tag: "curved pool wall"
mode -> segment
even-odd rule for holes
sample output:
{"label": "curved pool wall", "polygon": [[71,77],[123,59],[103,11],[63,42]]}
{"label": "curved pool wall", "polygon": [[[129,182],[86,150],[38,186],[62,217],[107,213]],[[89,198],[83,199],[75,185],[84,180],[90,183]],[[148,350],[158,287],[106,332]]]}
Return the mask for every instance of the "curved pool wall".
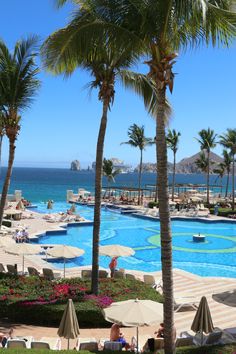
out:
{"label": "curved pool wall", "polygon": [[[173,264],[174,268],[178,268],[201,276],[236,277],[236,223],[229,221],[224,222],[220,221],[214,222],[206,220],[190,220],[175,218],[172,222],[173,250]],[[106,210],[102,210],[101,235],[101,245],[114,244],[121,244],[135,248],[135,255],[127,258],[121,257],[118,260],[118,267],[123,268],[151,272],[161,270],[160,243],[160,225],[158,220],[139,218],[128,215],[121,214]],[[81,257],[67,261],[67,267],[71,267],[91,265],[92,243],[92,226],[73,226],[67,228],[65,232],[55,233],[48,233],[39,238],[39,243],[44,244],[64,244],[76,246],[85,249],[85,254]],[[93,208],[85,206],[77,206],[77,212],[82,216],[89,220],[93,220]],[[206,235],[206,242],[202,243],[195,243],[192,239],[193,234],[200,234]],[[100,266],[107,268],[110,260],[110,257],[100,256]],[[56,206],[51,212],[59,211],[58,209],[65,211],[69,206],[60,202],[60,206]],[[54,260],[54,265],[58,267],[63,267],[63,260]],[[37,208],[42,212],[48,212],[46,206]]]}

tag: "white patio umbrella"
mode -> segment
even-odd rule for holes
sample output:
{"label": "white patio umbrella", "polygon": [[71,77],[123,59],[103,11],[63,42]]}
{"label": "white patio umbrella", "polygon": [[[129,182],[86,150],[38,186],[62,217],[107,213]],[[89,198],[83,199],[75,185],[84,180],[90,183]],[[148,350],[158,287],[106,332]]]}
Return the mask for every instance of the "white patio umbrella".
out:
{"label": "white patio umbrella", "polygon": [[76,208],[75,204],[72,204],[70,208],[70,210],[73,214],[74,212],[75,214]]}
{"label": "white patio umbrella", "polygon": [[141,326],[149,326],[163,321],[163,304],[149,300],[145,300],[134,299],[130,300],[113,303],[111,306],[102,310],[105,319],[110,322],[130,327],[137,327],[137,349],[138,347],[138,334],[139,336],[138,327]]}
{"label": "white patio umbrella", "polygon": [[17,203],[16,208],[16,209],[21,210],[25,210],[25,207],[22,201],[21,200]]}
{"label": "white patio umbrella", "polygon": [[4,250],[5,252],[16,255],[22,255],[22,270],[24,274],[24,256],[27,255],[32,255],[37,254],[41,252],[41,248],[39,245],[35,245],[27,243],[16,243],[12,245],[5,249]]}
{"label": "white patio umbrella", "polygon": [[135,254],[135,252],[132,248],[116,244],[112,245],[100,246],[99,251],[100,255],[104,255],[112,257],[126,257],[131,256]]}
{"label": "white patio umbrella", "polygon": [[70,259],[78,257],[84,254],[85,251],[82,249],[75,247],[63,245],[55,245],[55,246],[47,251],[47,254],[53,257],[58,258],[63,258],[64,260],[64,279],[65,277],[65,267],[66,259]]}

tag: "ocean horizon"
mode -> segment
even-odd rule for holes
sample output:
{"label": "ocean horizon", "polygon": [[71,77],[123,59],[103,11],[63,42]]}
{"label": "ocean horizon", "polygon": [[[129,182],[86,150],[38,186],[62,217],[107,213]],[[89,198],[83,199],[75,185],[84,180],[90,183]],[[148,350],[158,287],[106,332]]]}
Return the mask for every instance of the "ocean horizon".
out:
{"label": "ocean horizon", "polygon": [[[67,190],[73,190],[76,194],[79,188],[83,188],[90,191],[92,194],[94,191],[95,173],[88,171],[71,171],[70,169],[60,168],[13,167],[13,169],[9,193],[12,193],[16,190],[21,190],[24,197],[34,203],[43,202],[47,201],[49,199],[60,202],[66,201],[66,194]],[[138,187],[138,173],[133,172],[131,173],[123,173],[116,176],[115,183],[109,185],[115,186]],[[206,179],[205,175],[199,174],[176,174],[176,183],[183,183],[202,184],[206,183]],[[142,178],[142,186],[144,189],[146,185],[152,185],[156,183],[156,173],[143,173]],[[0,177],[0,187],[2,190],[2,187],[6,172],[6,167],[2,167]],[[210,184],[220,184],[219,181],[216,182],[217,175],[210,175]],[[103,187],[107,186],[107,182],[106,177],[103,177]],[[226,184],[226,177],[224,177],[222,183],[224,188]],[[169,174],[169,181],[171,184],[172,178],[172,174]]]}

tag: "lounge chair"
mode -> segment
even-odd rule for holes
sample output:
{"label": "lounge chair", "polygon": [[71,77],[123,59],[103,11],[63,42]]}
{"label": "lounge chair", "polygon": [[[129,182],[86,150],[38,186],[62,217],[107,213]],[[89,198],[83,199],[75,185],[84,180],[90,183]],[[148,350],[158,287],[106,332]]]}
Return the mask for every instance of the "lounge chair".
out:
{"label": "lounge chair", "polygon": [[40,274],[36,268],[32,267],[28,267],[27,270],[28,268],[28,272],[30,276],[40,276]]}
{"label": "lounge chair", "polygon": [[193,310],[197,310],[199,301],[193,294],[189,293],[181,293],[183,294],[177,293],[179,294],[175,294],[174,303],[175,308],[174,311],[177,312],[181,309],[183,310],[184,308],[187,309],[192,308]]}
{"label": "lounge chair", "polygon": [[136,280],[136,279],[135,275],[128,273],[126,273],[125,276],[127,280]]}
{"label": "lounge chair", "polygon": [[204,335],[200,333],[198,333],[194,336],[193,336],[187,332],[182,332],[181,335],[182,337],[182,335],[187,338],[191,338],[192,339],[194,344],[198,346],[213,345],[222,343],[221,339],[223,334],[223,331],[217,329],[207,335]]}
{"label": "lounge chair", "polygon": [[99,270],[99,278],[107,278],[108,276],[108,272],[104,270]]}
{"label": "lounge chair", "polygon": [[17,268],[16,270],[15,266],[7,264],[7,270],[10,275],[18,275]]}
{"label": "lounge chair", "polygon": [[17,348],[21,349],[19,348],[25,348],[23,349],[27,348],[26,341],[22,339],[8,339],[8,340],[6,344],[6,348]]}
{"label": "lounge chair", "polygon": [[61,339],[58,337],[42,337],[39,342],[48,344],[50,349],[53,350],[61,350]]}
{"label": "lounge chair", "polygon": [[4,266],[1,262],[0,264],[0,273],[5,273],[6,271]]}
{"label": "lounge chair", "polygon": [[49,343],[45,342],[37,341],[35,341],[31,343],[31,349],[50,349],[50,347]]}
{"label": "lounge chair", "polygon": [[119,351],[123,350],[122,349],[122,344],[121,342],[111,341],[106,341],[104,344],[103,350]]}
{"label": "lounge chair", "polygon": [[194,345],[193,338],[194,337],[179,337],[176,339],[175,346],[175,347],[179,347],[192,346]]}
{"label": "lounge chair", "polygon": [[58,279],[62,276],[61,275],[60,273],[54,273],[52,269],[48,268],[43,268],[43,274],[44,278],[48,280],[53,280]]}
{"label": "lounge chair", "polygon": [[82,270],[81,272],[81,276],[82,278],[91,279],[92,275],[92,271],[90,270]]}
{"label": "lounge chair", "polygon": [[95,351],[98,351],[98,345],[97,341],[93,341],[89,342],[81,342],[79,345],[79,350]]}
{"label": "lounge chair", "polygon": [[119,271],[115,271],[114,276],[114,278],[119,279],[125,279],[125,275],[124,271],[117,270]]}
{"label": "lounge chair", "polygon": [[143,280],[146,285],[150,285],[152,287],[156,289],[161,288],[162,290],[162,282],[161,280],[157,281],[156,281],[154,276],[153,275],[145,274],[143,276]]}

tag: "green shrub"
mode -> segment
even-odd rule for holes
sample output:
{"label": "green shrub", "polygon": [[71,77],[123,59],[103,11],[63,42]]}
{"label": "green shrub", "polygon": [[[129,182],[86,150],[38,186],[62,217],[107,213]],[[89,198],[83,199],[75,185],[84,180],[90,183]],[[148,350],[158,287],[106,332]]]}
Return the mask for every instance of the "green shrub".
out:
{"label": "green shrub", "polygon": [[158,208],[159,207],[159,203],[157,202],[152,201],[148,203],[148,207],[151,208],[157,207]]}
{"label": "green shrub", "polygon": [[[236,210],[232,210],[231,208],[219,208],[218,211],[218,216],[227,217],[230,215],[234,215],[236,214]],[[211,214],[214,214],[214,208],[211,208],[210,211]]]}
{"label": "green shrub", "polygon": [[7,317],[12,321],[21,322],[23,318],[25,323],[29,324],[48,325],[59,325],[68,298],[72,298],[74,303],[79,322],[81,327],[102,327],[111,326],[104,319],[102,313],[102,308],[109,306],[112,302],[121,301],[138,298],[141,299],[148,299],[161,302],[163,297],[156,291],[142,282],[137,280],[133,280],[113,279],[109,278],[99,280],[99,296],[92,295],[90,291],[91,285],[90,281],[86,281],[79,278],[65,279],[57,281],[50,281],[37,277],[10,276],[5,274],[0,274],[0,317]]}
{"label": "green shrub", "polygon": [[5,220],[5,218],[2,222],[2,226],[3,225],[7,227],[11,227],[12,226],[12,222],[9,220]]}

